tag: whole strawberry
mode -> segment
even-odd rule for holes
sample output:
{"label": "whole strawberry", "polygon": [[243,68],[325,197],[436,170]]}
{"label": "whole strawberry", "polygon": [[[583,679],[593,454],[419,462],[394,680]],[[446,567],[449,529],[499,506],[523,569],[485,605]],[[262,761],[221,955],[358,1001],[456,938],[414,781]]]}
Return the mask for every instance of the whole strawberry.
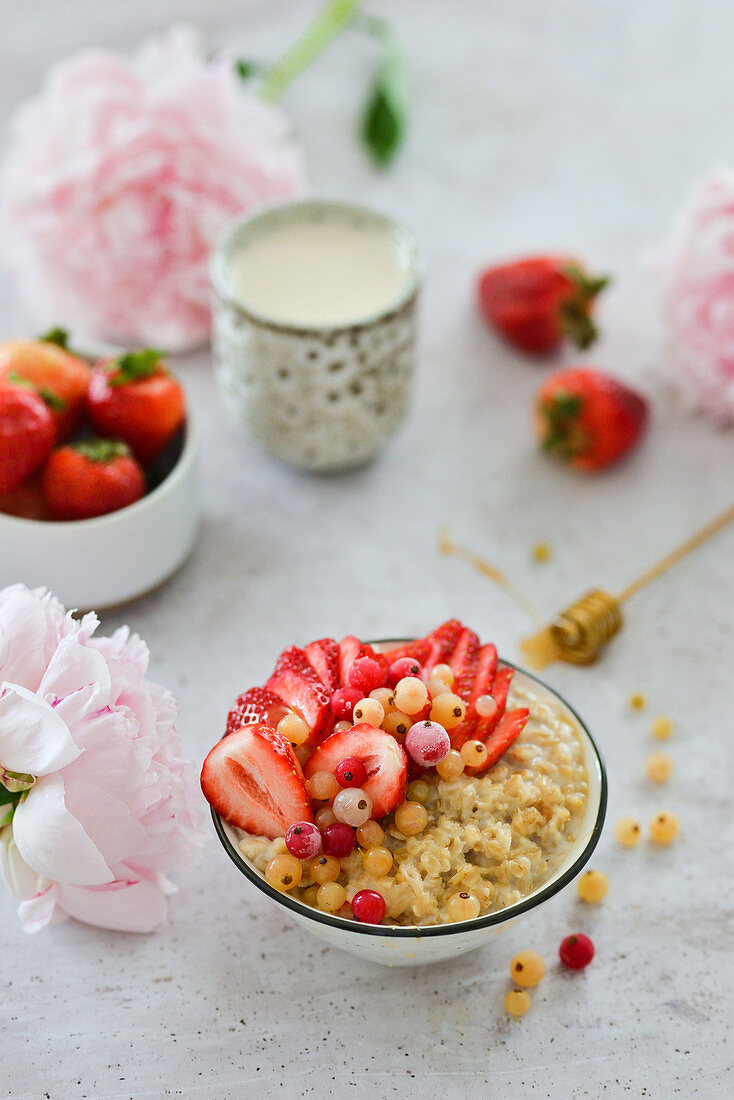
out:
{"label": "whole strawberry", "polygon": [[48,406],[56,427],[56,442],[60,443],[71,437],[79,426],[85,410],[90,371],[88,364],[68,350],[65,330],[56,329],[37,340],[9,340],[0,344],[0,379],[33,389]]}
{"label": "whole strawberry", "polygon": [[528,354],[543,355],[557,350],[564,340],[569,339],[581,349],[590,347],[597,335],[591,316],[596,297],[608,283],[608,277],[591,277],[578,262],[568,257],[538,256],[523,259],[486,269],[479,277],[477,288],[478,305],[483,317],[511,343]]}
{"label": "whole strawberry", "polygon": [[51,515],[57,520],[79,520],[108,514],[135,502],[143,496],[146,488],[145,476],[139,463],[133,458],[128,447],[119,440],[93,439],[58,449],[51,455],[43,474],[43,489]]}
{"label": "whole strawberry", "polygon": [[155,460],[183,423],[185,416],[185,400],[181,386],[168,371],[159,353],[152,348],[127,353],[112,361],[101,362],[95,366],[91,373],[88,396],[89,417],[96,432],[101,435],[125,441],[141,463],[146,465]]}
{"label": "whole strawberry", "polygon": [[26,387],[0,382],[0,494],[8,493],[20,486],[43,465],[50,452],[55,436],[54,422],[47,406],[39,395]]}
{"label": "whole strawberry", "polygon": [[537,433],[544,450],[579,470],[596,471],[616,463],[626,455],[640,439],[647,425],[649,413],[648,403],[643,396],[607,374],[592,368],[576,368],[557,372],[546,379],[539,392],[535,412]]}

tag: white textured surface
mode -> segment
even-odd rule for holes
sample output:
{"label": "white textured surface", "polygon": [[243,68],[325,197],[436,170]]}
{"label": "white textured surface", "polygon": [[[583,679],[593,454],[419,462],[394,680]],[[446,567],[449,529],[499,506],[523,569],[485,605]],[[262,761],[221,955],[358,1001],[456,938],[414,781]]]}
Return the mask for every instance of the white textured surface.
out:
{"label": "white textured surface", "polygon": [[[474,3],[384,2],[370,7],[391,13],[408,43],[415,79],[415,116],[404,156],[384,178],[366,168],[351,142],[354,109],[371,59],[369,45],[346,37],[289,93],[287,103],[305,137],[317,191],[372,203],[408,220],[423,243],[427,264],[418,393],[410,420],[377,466],[341,479],[311,479],[278,466],[224,429],[206,355],[180,364],[201,419],[206,516],[201,541],[185,570],[154,595],[104,619],[106,629],[127,620],[151,643],[154,676],[177,691],[184,746],[199,760],[217,736],[235,692],[263,678],[282,646],[329,632],[377,636],[423,630],[449,614],[464,616],[512,658],[528,622],[514,605],[461,563],[437,557],[434,530],[443,521],[500,565],[550,613],[593,583],[619,587],[731,500],[734,439],[684,415],[658,394],[651,437],[627,465],[603,478],[580,480],[538,458],[528,429],[528,403],[545,371],[500,348],[476,319],[472,305],[472,273],[483,259],[547,244],[575,249],[618,274],[600,312],[606,335],[592,358],[630,377],[642,376],[659,355],[649,278],[639,258],[664,230],[681,196],[698,176],[731,155],[731,4],[712,0]],[[3,1091],[13,1097],[303,1096],[656,1097],[730,1095],[732,987],[732,530],[634,600],[623,635],[596,669],[553,668],[548,679],[580,709],[606,752],[611,781],[610,818],[670,806],[683,820],[683,836],[670,850],[622,851],[605,835],[594,863],[610,872],[611,893],[599,909],[582,908],[569,890],[499,944],[449,963],[407,973],[371,968],[307,938],[251,893],[213,840],[201,870],[182,882],[166,927],[151,937],[120,937],[67,922],[29,940],[18,930],[12,901],[0,895],[4,967],[0,985]],[[48,62],[85,43],[127,46],[172,18],[198,18],[212,43],[235,42],[244,56],[271,56],[292,39],[312,3],[177,0],[61,3],[8,4],[0,44],[1,110],[34,88]],[[526,1019],[513,1024],[501,1009],[511,954],[531,945],[551,964]],[[676,774],[668,789],[652,789],[643,778],[649,712],[674,715]],[[561,973],[552,960],[561,937],[574,929],[592,934],[598,956],[585,974]],[[555,559],[543,568],[530,563],[529,549],[539,539],[553,543]],[[9,294],[2,305],[2,334],[24,330]],[[648,715],[630,716],[626,700],[633,689],[648,694]]]}

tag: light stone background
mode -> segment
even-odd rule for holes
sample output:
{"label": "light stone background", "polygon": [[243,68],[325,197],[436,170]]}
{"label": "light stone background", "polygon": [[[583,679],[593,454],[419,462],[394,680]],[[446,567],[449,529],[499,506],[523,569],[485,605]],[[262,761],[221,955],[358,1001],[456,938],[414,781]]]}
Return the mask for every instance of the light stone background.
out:
{"label": "light stone background", "polygon": [[[726,2],[575,0],[482,3],[407,0],[369,4],[396,21],[412,58],[415,112],[403,156],[388,175],[367,168],[352,139],[354,113],[373,60],[369,44],[347,35],[288,93],[286,104],[306,142],[315,192],[369,202],[407,220],[421,239],[427,264],[419,377],[412,417],[379,463],[347,478],[319,479],[293,474],[223,428],[207,354],[177,363],[198,409],[203,436],[204,523],[197,551],[175,579],[147,598],[102,618],[106,630],[128,620],[151,644],[152,674],[177,692],[184,749],[199,761],[218,735],[229,703],[238,691],[264,678],[281,647],[328,633],[373,636],[425,631],[446,616],[463,616],[511,658],[529,624],[516,605],[461,563],[436,554],[436,527],[449,520],[457,536],[503,567],[549,614],[595,583],[616,590],[732,500],[734,437],[680,411],[651,380],[651,368],[661,361],[652,276],[643,259],[665,231],[684,193],[703,172],[733,159],[731,115],[734,8]],[[684,833],[671,849],[619,851],[607,830],[592,864],[609,872],[611,891],[601,908],[583,908],[571,887],[496,945],[449,963],[412,971],[372,968],[297,931],[241,880],[213,839],[200,870],[183,877],[166,926],[150,937],[116,935],[69,922],[28,939],[19,930],[12,901],[0,895],[4,967],[0,978],[2,1090],[13,1097],[447,1097],[731,1096],[732,940],[732,529],[633,601],[623,635],[596,669],[553,667],[547,679],[573,701],[598,737],[610,768],[610,821],[627,812],[646,820],[661,806],[679,813]],[[544,246],[574,249],[617,276],[599,311],[605,335],[590,358],[656,394],[650,438],[620,470],[586,481],[548,464],[533,448],[527,407],[546,370],[502,349],[474,315],[473,274],[484,260]],[[3,2],[0,66],[2,112],[36,88],[46,65],[86,43],[128,48],[175,17],[197,21],[211,44],[235,46],[246,56],[272,57],[294,38],[315,3],[234,0]],[[526,946],[542,951],[550,967],[523,1022],[511,1022],[502,1009],[511,954]],[[676,775],[667,789],[653,789],[644,776],[649,716],[662,711],[674,716]],[[575,929],[592,934],[598,954],[585,974],[564,973],[553,962],[560,939]],[[2,335],[26,331],[9,286],[0,317]],[[553,562],[533,566],[529,550],[539,539],[552,543]],[[632,716],[626,701],[633,690],[648,695],[648,713]]]}

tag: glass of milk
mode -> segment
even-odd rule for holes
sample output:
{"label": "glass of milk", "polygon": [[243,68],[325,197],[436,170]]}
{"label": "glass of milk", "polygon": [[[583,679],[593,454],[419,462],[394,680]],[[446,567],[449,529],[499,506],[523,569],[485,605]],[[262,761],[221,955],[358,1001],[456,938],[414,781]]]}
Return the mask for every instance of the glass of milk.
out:
{"label": "glass of milk", "polygon": [[217,377],[229,415],[275,455],[297,467],[318,471],[347,470],[373,459],[406,416],[415,362],[417,296],[419,279],[416,241],[404,226],[372,210],[340,202],[309,200],[267,208],[233,226],[217,250],[211,267],[216,304],[213,345]]}

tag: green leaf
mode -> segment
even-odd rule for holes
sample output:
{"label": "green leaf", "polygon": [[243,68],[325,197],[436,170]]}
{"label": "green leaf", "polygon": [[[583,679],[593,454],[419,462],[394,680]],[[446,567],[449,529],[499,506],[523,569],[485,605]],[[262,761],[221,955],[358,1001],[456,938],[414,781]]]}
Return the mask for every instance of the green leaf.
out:
{"label": "green leaf", "polygon": [[22,791],[14,792],[8,790],[0,783],[0,805],[11,804],[15,805],[19,802],[23,793]]}
{"label": "green leaf", "polygon": [[133,381],[150,377],[155,373],[161,363],[162,353],[158,349],[146,348],[138,351],[125,353],[114,360],[113,366],[116,368],[109,379],[110,386],[118,386]]}
{"label": "green leaf", "polygon": [[403,56],[392,33],[384,34],[384,55],[362,115],[361,138],[366,150],[373,161],[380,168],[387,167],[396,156],[404,139],[407,111],[407,81]]}
{"label": "green leaf", "polygon": [[65,350],[69,350],[69,335],[68,331],[60,327],[53,327],[43,335],[39,337],[39,341],[53,344]]}

